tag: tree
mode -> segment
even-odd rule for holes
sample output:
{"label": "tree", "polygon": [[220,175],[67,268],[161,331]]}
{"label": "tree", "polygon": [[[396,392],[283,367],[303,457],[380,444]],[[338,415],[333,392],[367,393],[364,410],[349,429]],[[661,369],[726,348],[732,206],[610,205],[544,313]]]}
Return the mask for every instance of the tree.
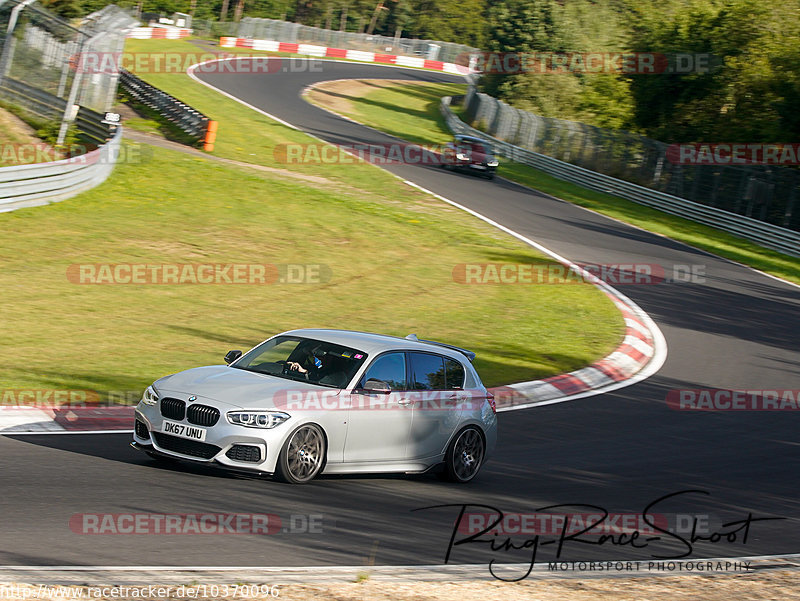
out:
{"label": "tree", "polygon": [[79,16],[85,13],[84,12],[80,0],[45,0],[42,4],[46,9],[66,19],[71,19]]}
{"label": "tree", "polygon": [[632,124],[633,104],[628,81],[619,74],[582,72],[577,69],[552,69],[553,63],[548,57],[558,54],[580,58],[580,54],[575,55],[566,53],[592,53],[619,52],[626,33],[620,10],[607,3],[584,0],[569,0],[562,4],[552,0],[502,0],[489,8],[487,49],[501,56],[509,54],[532,60],[533,68],[523,68],[516,72],[490,72],[481,79],[482,90],[520,108],[545,116],[582,121],[596,126],[626,128]]}
{"label": "tree", "polygon": [[459,43],[474,47],[481,47],[485,39],[485,22],[486,0],[414,0],[411,5],[412,18],[407,26],[408,34],[412,37],[423,39],[438,40]]}
{"label": "tree", "polygon": [[775,0],[672,0],[658,3],[662,10],[657,18],[646,13],[648,6],[642,6],[642,15],[631,35],[634,48],[667,53],[708,53],[716,58],[716,67],[706,72],[638,78],[630,82],[636,106],[635,118],[640,127],[653,136],[668,141],[707,141],[746,142],[794,140],[800,135],[798,69],[800,61],[797,45],[800,38],[800,15],[797,8]]}

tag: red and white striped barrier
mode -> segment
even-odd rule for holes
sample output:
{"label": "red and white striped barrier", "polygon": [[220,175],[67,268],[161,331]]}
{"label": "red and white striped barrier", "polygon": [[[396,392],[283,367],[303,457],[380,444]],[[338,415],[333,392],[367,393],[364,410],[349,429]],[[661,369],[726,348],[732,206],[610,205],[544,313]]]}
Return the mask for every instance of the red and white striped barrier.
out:
{"label": "red and white striped barrier", "polygon": [[421,58],[378,53],[366,51],[352,50],[305,44],[232,37],[220,37],[220,48],[246,48],[258,51],[283,52],[325,58],[332,58],[347,59],[362,62],[428,69],[460,75],[464,75],[474,72],[468,66]]}
{"label": "red and white striped barrier", "polygon": [[540,404],[586,393],[628,380],[637,374],[655,357],[657,350],[655,335],[646,319],[639,315],[627,304],[612,294],[606,292],[623,316],[625,324],[625,335],[620,345],[606,357],[588,366],[575,371],[539,380],[490,389],[495,396],[498,410],[523,406]]}
{"label": "red and white striped barrier", "polygon": [[84,432],[132,430],[135,410],[134,406],[84,406],[76,407],[66,406],[60,407],[56,406],[43,408],[20,406],[2,406],[0,410],[0,432],[4,434],[35,432]]}
{"label": "red and white striped barrier", "polygon": [[133,29],[128,33],[127,37],[134,39],[181,39],[191,36],[192,30],[187,28],[163,27],[138,27]]}

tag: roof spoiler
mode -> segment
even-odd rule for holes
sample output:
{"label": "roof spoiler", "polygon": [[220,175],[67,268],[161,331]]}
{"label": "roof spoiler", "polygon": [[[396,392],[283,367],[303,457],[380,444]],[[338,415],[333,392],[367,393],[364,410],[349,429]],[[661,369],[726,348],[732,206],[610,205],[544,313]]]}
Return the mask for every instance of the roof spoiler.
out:
{"label": "roof spoiler", "polygon": [[416,334],[412,333],[405,337],[408,340],[416,341],[420,342],[434,345],[450,349],[459,352],[468,358],[470,362],[473,362],[476,356],[474,352],[458,347],[451,345],[439,342],[419,339]]}

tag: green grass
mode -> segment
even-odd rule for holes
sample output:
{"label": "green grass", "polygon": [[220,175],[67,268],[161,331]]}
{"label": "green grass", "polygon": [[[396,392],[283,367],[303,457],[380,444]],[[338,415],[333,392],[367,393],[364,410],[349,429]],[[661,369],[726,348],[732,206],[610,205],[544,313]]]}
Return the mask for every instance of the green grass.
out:
{"label": "green grass", "polygon": [[[750,266],[795,283],[800,283],[800,260],[759,246],[753,243],[712,228],[610,195],[585,189],[525,165],[503,160],[498,173],[509,179],[586,208]],[[379,88],[361,98],[351,97],[352,110],[348,116],[378,129],[420,144],[440,144],[452,137],[439,111],[440,97],[463,93],[465,86],[453,84],[398,84],[388,88]]]}
{"label": "green grass", "polygon": [[[511,237],[406,185],[374,166],[289,165],[299,176],[236,167],[148,145],[146,151],[122,153],[143,160],[120,163],[107,183],[72,199],[52,205],[0,214],[4,235],[0,250],[0,298],[4,311],[0,335],[8,351],[0,373],[4,389],[87,389],[101,391],[139,391],[158,376],[199,365],[218,363],[229,348],[247,348],[277,332],[296,327],[336,327],[439,339],[477,351],[477,367],[488,386],[526,380],[578,368],[610,352],[621,340],[623,320],[604,294],[589,285],[551,286],[466,285],[453,282],[452,270],[457,264],[494,262],[541,263],[543,257]],[[80,285],[66,279],[70,264],[226,263],[326,264],[332,279],[324,284],[222,285]],[[153,76],[152,81],[221,122],[216,154],[273,166],[270,149],[285,141],[309,142],[309,137],[284,127],[178,74]]]}
{"label": "green grass", "polygon": [[[453,139],[437,106],[441,97],[462,94],[466,91],[466,84],[438,83],[389,84],[367,80],[357,80],[363,86],[374,86],[374,90],[361,97],[349,97],[353,109],[348,116],[356,119],[360,122],[390,134],[418,144],[443,144]],[[325,107],[332,94],[326,93],[324,84],[305,97],[314,104]]]}

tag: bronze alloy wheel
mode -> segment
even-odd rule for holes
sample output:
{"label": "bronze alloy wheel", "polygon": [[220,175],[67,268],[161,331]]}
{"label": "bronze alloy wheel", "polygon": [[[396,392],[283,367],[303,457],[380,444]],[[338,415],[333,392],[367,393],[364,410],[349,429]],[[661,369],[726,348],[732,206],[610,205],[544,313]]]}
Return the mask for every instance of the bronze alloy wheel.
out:
{"label": "bronze alloy wheel", "polygon": [[306,483],[312,480],[321,470],[325,463],[326,445],[325,438],[320,428],[314,424],[306,424],[297,429],[286,442],[278,459],[277,474],[281,480],[296,484]]}

